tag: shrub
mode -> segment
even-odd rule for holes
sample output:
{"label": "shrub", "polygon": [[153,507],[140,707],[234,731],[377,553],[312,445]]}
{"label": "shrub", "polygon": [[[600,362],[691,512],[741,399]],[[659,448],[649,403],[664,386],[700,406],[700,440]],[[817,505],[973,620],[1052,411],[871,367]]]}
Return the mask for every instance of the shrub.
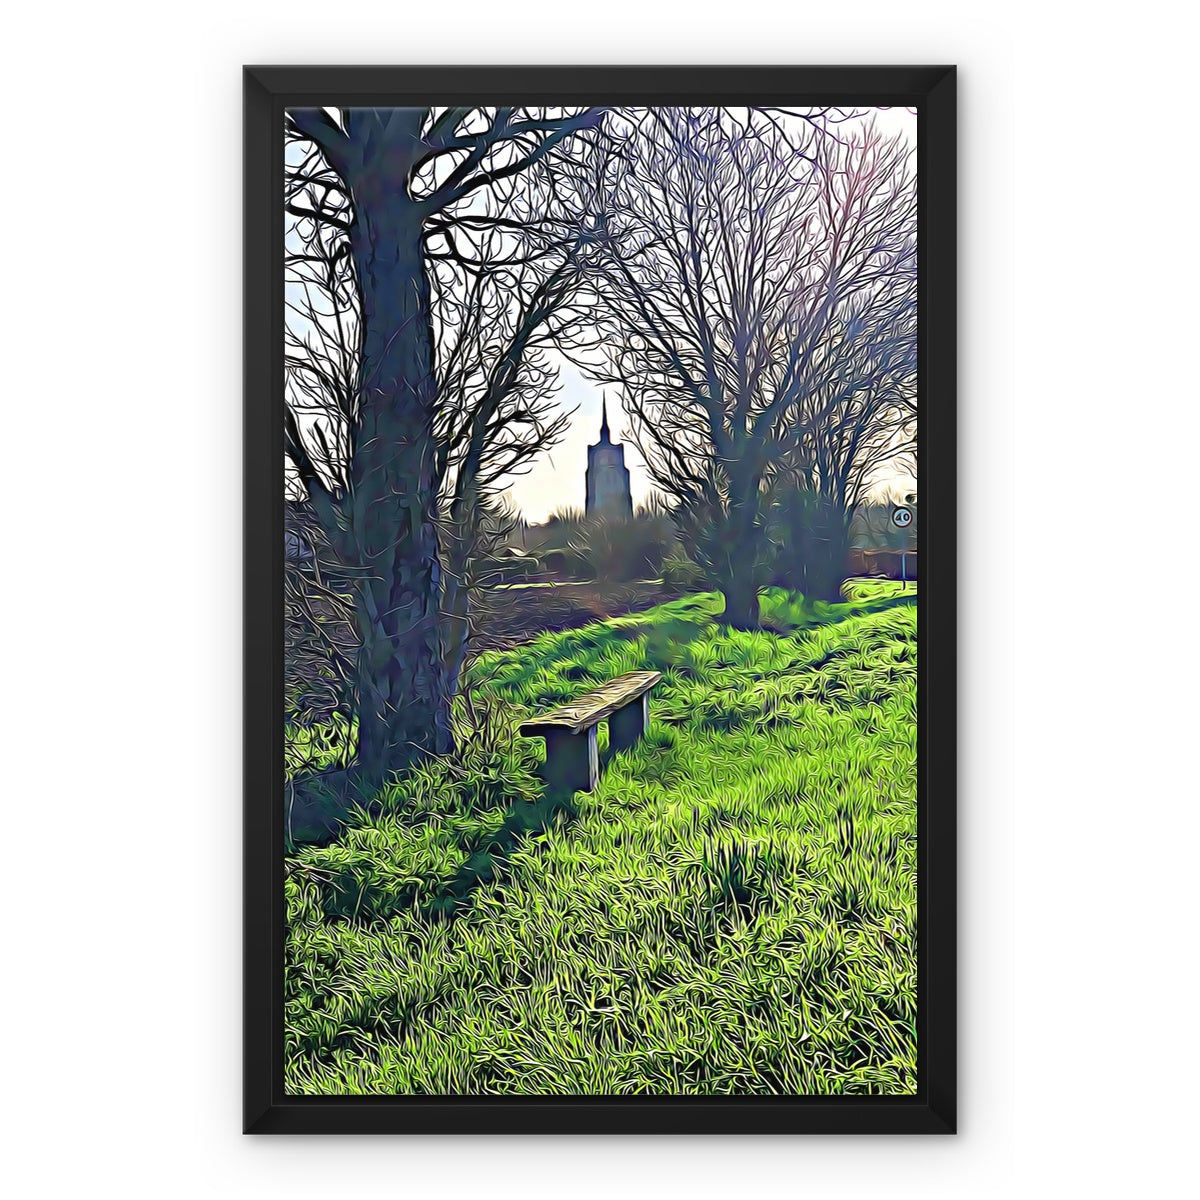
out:
{"label": "shrub", "polygon": [[706,572],[679,548],[662,561],[661,576],[664,588],[669,591],[683,593],[705,590],[708,586]]}
{"label": "shrub", "polygon": [[572,509],[554,514],[543,526],[530,528],[525,533],[526,549],[537,557],[547,572],[579,581],[623,583],[660,577],[665,561],[677,547],[678,535],[672,519],[664,512],[641,509],[630,522],[616,522],[604,519],[589,519]]}

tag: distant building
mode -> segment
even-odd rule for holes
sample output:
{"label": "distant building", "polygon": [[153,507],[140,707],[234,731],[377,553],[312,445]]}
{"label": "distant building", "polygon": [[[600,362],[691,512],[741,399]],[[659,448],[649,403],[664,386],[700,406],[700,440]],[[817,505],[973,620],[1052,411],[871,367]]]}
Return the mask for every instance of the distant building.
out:
{"label": "distant building", "polygon": [[585,511],[587,517],[604,517],[611,520],[626,521],[632,519],[632,503],[629,471],[624,462],[624,446],[611,442],[605,399],[603,403],[600,441],[588,447],[588,463],[586,473],[586,500]]}

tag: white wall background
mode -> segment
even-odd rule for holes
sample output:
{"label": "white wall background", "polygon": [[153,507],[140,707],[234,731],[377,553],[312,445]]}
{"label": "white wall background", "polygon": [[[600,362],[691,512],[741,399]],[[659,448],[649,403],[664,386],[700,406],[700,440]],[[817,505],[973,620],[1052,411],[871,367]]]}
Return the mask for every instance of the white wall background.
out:
{"label": "white wall background", "polygon": [[[235,1197],[466,1194],[539,1196],[1181,1196],[1194,1182],[1189,1106],[1195,1101],[1195,572],[1167,556],[1195,507],[1196,125],[1189,9],[1157,0],[1119,9],[1051,2],[660,5],[614,0],[602,5],[329,3],[22,4],[6,17],[4,424],[7,491],[4,672],[3,1072],[13,1196]],[[240,65],[244,62],[956,62],[960,64],[962,192],[962,1121],[957,1139],[543,1140],[248,1139],[239,1135]],[[1071,563],[1055,508],[1091,497],[1107,507],[1104,570]]]}

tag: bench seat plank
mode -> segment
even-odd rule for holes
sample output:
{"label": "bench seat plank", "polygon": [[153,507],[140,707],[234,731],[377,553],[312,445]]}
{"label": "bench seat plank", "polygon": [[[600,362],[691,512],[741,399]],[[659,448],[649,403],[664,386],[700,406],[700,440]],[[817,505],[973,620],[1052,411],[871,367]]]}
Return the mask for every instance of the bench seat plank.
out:
{"label": "bench seat plank", "polygon": [[608,681],[580,698],[523,722],[518,731],[524,736],[544,736],[548,731],[563,730],[575,735],[591,728],[617,711],[644,696],[662,677],[660,671],[634,671]]}

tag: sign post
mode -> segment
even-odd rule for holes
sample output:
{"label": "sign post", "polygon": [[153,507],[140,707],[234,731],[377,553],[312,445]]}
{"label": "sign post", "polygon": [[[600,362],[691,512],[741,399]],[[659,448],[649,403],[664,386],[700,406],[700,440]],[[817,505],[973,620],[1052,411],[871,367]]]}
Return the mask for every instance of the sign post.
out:
{"label": "sign post", "polygon": [[[898,529],[905,530],[911,525],[913,518],[912,510],[908,506],[898,505],[893,508],[891,519],[893,525]],[[906,590],[907,584],[907,566],[906,562],[907,554],[906,547],[900,549],[902,569],[902,591]]]}

